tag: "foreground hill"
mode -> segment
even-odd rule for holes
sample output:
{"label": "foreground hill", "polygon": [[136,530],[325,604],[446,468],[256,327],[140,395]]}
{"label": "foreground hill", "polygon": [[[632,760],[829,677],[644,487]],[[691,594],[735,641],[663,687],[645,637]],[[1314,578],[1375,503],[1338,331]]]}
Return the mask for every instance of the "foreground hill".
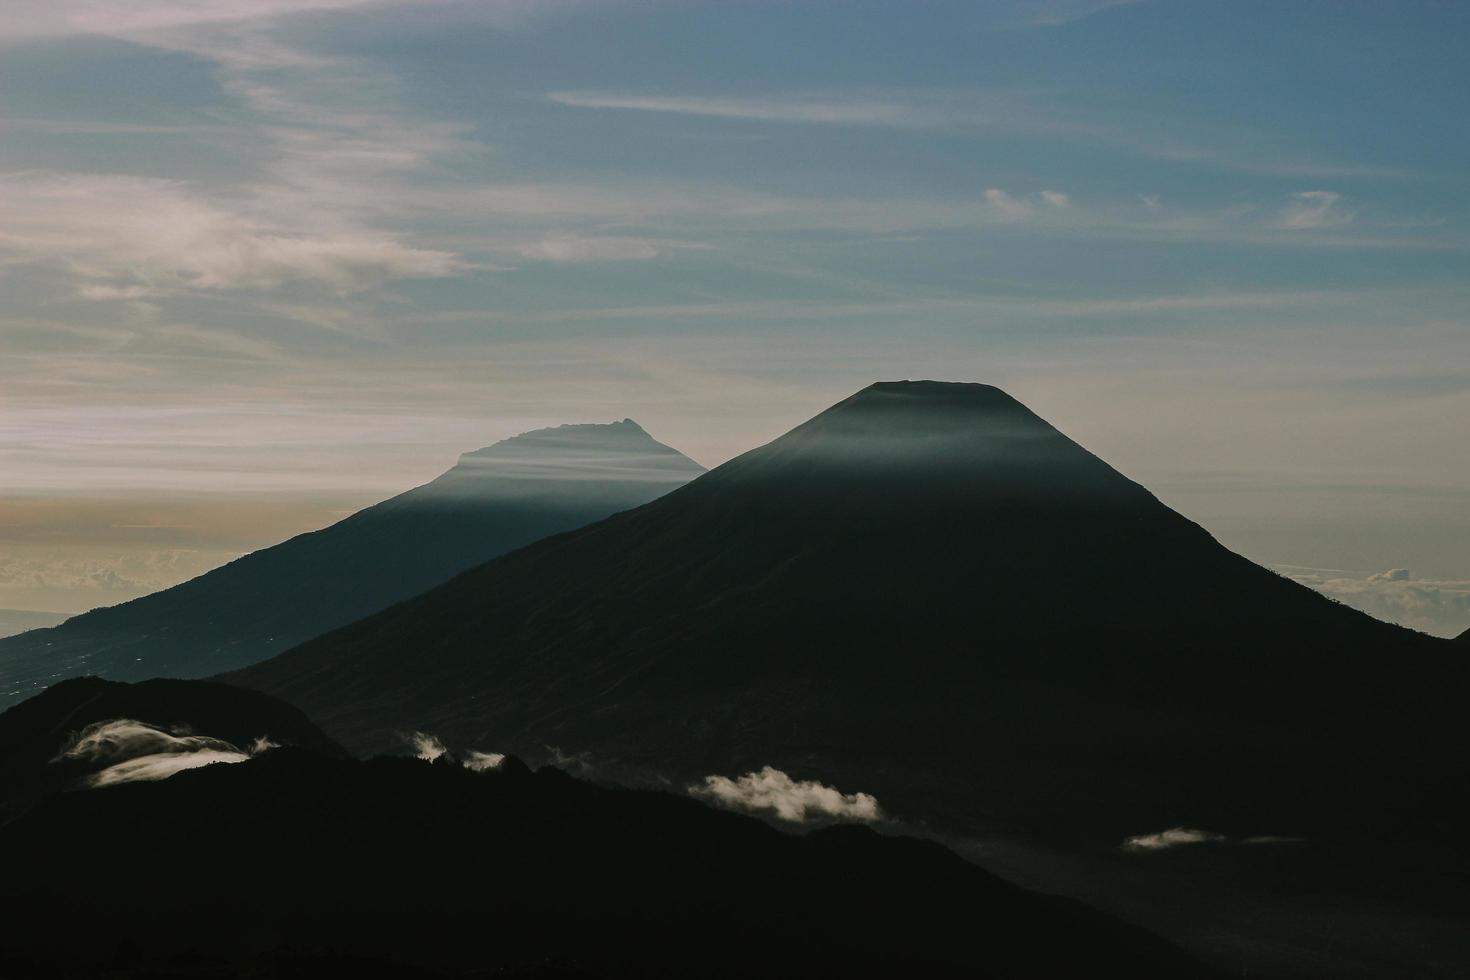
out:
{"label": "foreground hill", "polygon": [[126,680],[157,676],[200,677],[248,665],[418,593],[492,557],[654,499],[704,472],[696,462],[657,442],[631,420],[605,425],[574,425],[533,431],[461,457],[457,465],[434,481],[366,509],[330,527],[251,554],[183,584],[137,600],[74,617],[59,627],[0,640],[0,706],[17,701],[62,677],[91,674]]}
{"label": "foreground hill", "polygon": [[1057,976],[1194,977],[1205,971],[1159,940],[1077,905],[1023,891],[981,871],[938,845],[843,825],[798,836],[670,794],[598,788],[548,768],[534,774],[512,758],[487,773],[410,759],[330,760],[302,750],[279,749],[240,764],[208,766],[160,782],[57,795],[0,831],[7,872],[0,880],[0,974],[13,978],[54,976],[161,977],[412,977],[439,975],[574,977]]}
{"label": "foreground hill", "polygon": [[243,756],[254,745],[295,745],[332,757],[345,757],[346,753],[298,710],[263,693],[205,681],[158,679],[131,684],[86,677],[63,681],[0,714],[0,825],[48,793],[82,786],[112,768],[114,777],[124,774],[151,776],[140,770],[139,759],[174,764],[188,756],[193,763],[204,759],[192,753],[230,751]]}
{"label": "foreground hill", "polygon": [[1456,838],[1465,790],[1449,776],[1464,738],[1465,667],[1454,645],[1373,620],[1243,559],[994,387],[904,381],[873,385],[790,432],[651,504],[503,557],[399,606],[233,676],[234,681],[285,697],[355,750],[384,748],[396,728],[422,728],[458,741],[536,757],[548,747],[681,780],[766,766],[875,795],[894,813],[959,827],[1024,830],[1102,842],[1179,825],[1237,834],[1442,833]]}

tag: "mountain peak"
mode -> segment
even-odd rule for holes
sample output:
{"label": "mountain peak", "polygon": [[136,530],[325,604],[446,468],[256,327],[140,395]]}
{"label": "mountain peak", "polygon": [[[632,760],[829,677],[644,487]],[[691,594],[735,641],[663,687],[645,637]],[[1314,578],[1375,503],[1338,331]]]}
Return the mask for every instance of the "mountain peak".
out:
{"label": "mountain peak", "polygon": [[717,480],[759,478],[785,480],[795,495],[820,486],[844,496],[862,487],[882,487],[891,504],[900,505],[897,493],[917,506],[937,492],[940,481],[952,493],[966,494],[971,505],[990,493],[1051,496],[1073,495],[1080,490],[1109,497],[1138,495],[1142,490],[999,388],[987,384],[903,380],[872,383],[770,443],[711,473]]}
{"label": "mountain peak", "polygon": [[511,454],[515,455],[525,450],[540,452],[557,446],[578,447],[626,448],[631,446],[677,452],[655,440],[632,418],[625,418],[620,421],[605,423],[572,423],[532,430],[504,439],[489,446],[462,454],[461,461]]}

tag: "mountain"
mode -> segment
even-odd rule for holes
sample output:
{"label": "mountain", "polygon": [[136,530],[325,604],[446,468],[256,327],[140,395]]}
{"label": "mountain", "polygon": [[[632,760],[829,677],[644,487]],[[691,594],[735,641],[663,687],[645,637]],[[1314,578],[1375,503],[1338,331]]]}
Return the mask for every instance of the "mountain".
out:
{"label": "mountain", "polygon": [[6,867],[0,883],[0,971],[5,977],[214,978],[618,977],[1055,976],[1202,977],[1207,972],[1163,941],[1071,902],[1030,893],[991,876],[938,845],[846,825],[795,835],[673,794],[600,788],[549,768],[534,773],[513,758],[479,773],[442,759],[331,760],[301,749],[277,749],[245,762],[185,771],[164,781],[55,795],[0,831]]}
{"label": "mountain", "polygon": [[1466,802],[1455,754],[1464,743],[1465,660],[1452,645],[1374,620],[1241,558],[994,386],[897,381],[872,385],[767,445],[742,455],[653,503],[497,559],[412,600],[230,677],[298,704],[350,749],[381,749],[396,729],[415,728],[530,758],[587,753],[607,771],[679,780],[776,767],[795,776],[873,794],[891,813],[961,830],[1036,832],[1057,840],[1117,844],[1126,836],[1183,826],[1236,835],[1444,834],[1457,840]]}
{"label": "mountain", "polygon": [[[144,766],[164,762],[161,772],[175,771],[181,759],[194,762],[221,757],[218,752],[245,756],[253,745],[293,745],[331,757],[346,757],[346,752],[297,709],[259,692],[206,681],[159,679],[130,684],[83,676],[62,681],[0,714],[0,825],[49,793],[85,785],[92,781],[121,781],[120,777],[150,778],[157,773],[144,771]],[[104,780],[95,777],[110,770]],[[196,757],[195,752],[216,753]]]}
{"label": "mountain", "polygon": [[0,706],[20,700],[59,678],[90,673],[125,680],[156,676],[201,677],[248,665],[418,593],[492,557],[654,499],[704,472],[697,463],[653,439],[631,419],[604,425],[570,425],[530,432],[462,456],[457,465],[430,483],[363,510],[334,525],[251,554],[183,584],[137,600],[74,617],[61,626],[0,640]]}
{"label": "mountain", "polygon": [[1455,638],[1455,642],[1470,645],[1470,629],[1467,629],[1466,631],[1460,634]]}
{"label": "mountain", "polygon": [[56,626],[67,619],[67,615],[55,613],[21,610],[0,609],[0,639],[29,630]]}

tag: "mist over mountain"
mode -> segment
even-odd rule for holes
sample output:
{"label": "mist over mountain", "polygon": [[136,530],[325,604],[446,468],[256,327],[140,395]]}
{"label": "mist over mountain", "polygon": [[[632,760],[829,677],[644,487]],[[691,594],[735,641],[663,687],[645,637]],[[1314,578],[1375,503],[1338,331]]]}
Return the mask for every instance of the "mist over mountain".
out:
{"label": "mist over mountain", "polygon": [[34,631],[0,641],[0,705],[12,703],[61,678],[85,673],[129,680],[157,676],[200,677],[248,665],[418,593],[492,557],[652,500],[704,472],[697,463],[653,439],[631,419],[611,424],[568,425],[529,432],[462,456],[456,466],[431,482],[366,509],[328,527],[248,555],[178,586],[123,604],[74,617],[55,629]]}
{"label": "mist over mountain", "polygon": [[1243,559],[993,386],[897,381],[872,385],[797,428],[651,504],[500,558],[410,601],[230,677],[288,699],[357,751],[385,748],[394,729],[420,728],[538,758],[552,746],[620,770],[680,778],[776,769],[870,792],[895,814],[955,827],[1023,830],[1067,840],[1110,841],[1180,825],[1239,835],[1457,834],[1464,792],[1444,777],[1463,738],[1464,666],[1453,645],[1374,620]]}
{"label": "mist over mountain", "polygon": [[0,831],[7,867],[0,879],[0,972],[6,976],[207,977],[516,977],[1109,976],[1186,978],[1214,975],[1151,935],[1073,903],[1027,892],[987,874],[938,845],[846,825],[798,836],[667,793],[598,788],[549,767],[534,773],[514,758],[486,772],[472,772],[445,756],[433,764],[411,759],[335,760],[301,749],[275,749],[247,761],[181,772],[167,780],[55,795]]}

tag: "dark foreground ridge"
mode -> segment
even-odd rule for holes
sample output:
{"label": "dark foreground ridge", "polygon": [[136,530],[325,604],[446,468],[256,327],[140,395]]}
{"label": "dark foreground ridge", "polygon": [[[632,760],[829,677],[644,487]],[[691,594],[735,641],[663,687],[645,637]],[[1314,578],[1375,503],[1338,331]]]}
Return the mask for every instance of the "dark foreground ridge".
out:
{"label": "dark foreground ridge", "polygon": [[299,705],[351,749],[383,750],[395,729],[416,728],[541,759],[548,744],[607,763],[683,779],[777,766],[794,776],[874,793],[891,813],[941,826],[1013,830],[1102,844],[1178,825],[1237,835],[1413,835],[1458,840],[1466,802],[1457,753],[1465,741],[1466,668],[1454,645],[1376,621],[1243,559],[998,389],[985,385],[897,382],[870,386],[767,445],[738,457],[652,504],[497,559],[421,596],[231,677]]}
{"label": "dark foreground ridge", "polygon": [[435,480],[362,511],[330,527],[251,554],[183,584],[137,600],[74,617],[61,626],[0,639],[0,707],[21,700],[59,678],[89,674],[128,680],[159,676],[201,677],[251,664],[418,593],[492,557],[649,501],[701,474],[703,467],[656,441],[631,420],[603,425],[571,425],[533,431],[462,456],[458,464]]}
{"label": "dark foreground ridge", "polygon": [[0,881],[0,976],[393,978],[460,975],[530,977],[1101,976],[1179,978],[1202,976],[1205,971],[1166,943],[1079,905],[1023,891],[979,870],[938,845],[843,825],[798,836],[667,793],[598,788],[550,768],[534,773],[513,758],[489,773],[409,759],[331,760],[300,749],[278,749],[250,761],[183,772],[164,781],[57,795],[0,831],[7,867]]}

